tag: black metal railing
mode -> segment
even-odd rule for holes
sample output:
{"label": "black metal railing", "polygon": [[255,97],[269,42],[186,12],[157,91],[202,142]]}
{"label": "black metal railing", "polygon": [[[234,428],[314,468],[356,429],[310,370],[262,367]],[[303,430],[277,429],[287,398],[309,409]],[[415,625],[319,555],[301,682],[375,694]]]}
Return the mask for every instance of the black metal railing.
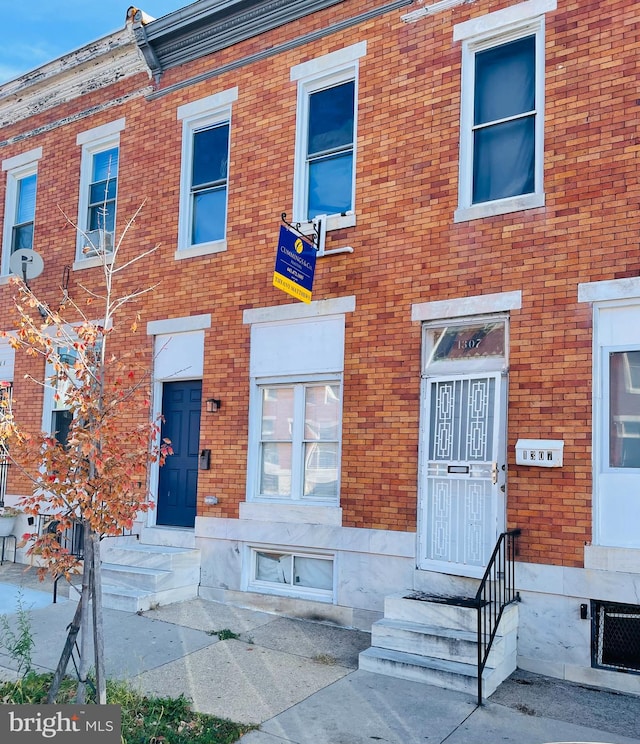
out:
{"label": "black metal railing", "polygon": [[519,528],[500,534],[475,597],[477,610],[478,672],[478,705],[482,705],[483,688],[482,677],[504,609],[510,604],[521,599],[515,588],[515,569],[516,541],[522,532]]}

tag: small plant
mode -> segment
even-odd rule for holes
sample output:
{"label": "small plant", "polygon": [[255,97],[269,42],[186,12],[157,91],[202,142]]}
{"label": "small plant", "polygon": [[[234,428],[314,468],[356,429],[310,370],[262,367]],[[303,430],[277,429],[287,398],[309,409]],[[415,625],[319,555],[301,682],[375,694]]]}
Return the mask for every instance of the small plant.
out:
{"label": "small plant", "polygon": [[312,657],[312,659],[315,663],[330,666],[338,664],[336,658],[329,654],[321,653]]}
{"label": "small plant", "polygon": [[207,631],[207,635],[217,635],[220,641],[221,640],[235,639],[239,638],[239,634],[234,633],[234,632],[227,628],[228,629],[215,630]]}
{"label": "small plant", "polygon": [[32,653],[35,643],[32,633],[29,613],[24,604],[22,592],[20,589],[17,598],[17,628],[12,628],[7,615],[0,616],[0,647],[4,647],[17,665],[16,671],[19,677],[23,677],[31,671],[32,665]]}
{"label": "small plant", "polygon": [[21,510],[15,507],[7,506],[0,506],[0,518],[4,517],[11,518],[18,517],[22,512]]}

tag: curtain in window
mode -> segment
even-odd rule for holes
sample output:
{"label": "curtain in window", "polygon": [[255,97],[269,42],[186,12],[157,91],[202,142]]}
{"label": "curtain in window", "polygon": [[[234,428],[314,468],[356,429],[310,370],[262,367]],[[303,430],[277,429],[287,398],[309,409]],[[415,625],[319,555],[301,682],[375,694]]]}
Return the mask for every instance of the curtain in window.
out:
{"label": "curtain in window", "polygon": [[534,192],[535,188],[534,170],[535,160],[535,35],[476,53],[475,64],[473,204]]}
{"label": "curtain in window", "polygon": [[609,429],[610,433],[609,452],[609,463],[610,467],[631,468],[640,468],[640,351],[612,352],[609,358]]}

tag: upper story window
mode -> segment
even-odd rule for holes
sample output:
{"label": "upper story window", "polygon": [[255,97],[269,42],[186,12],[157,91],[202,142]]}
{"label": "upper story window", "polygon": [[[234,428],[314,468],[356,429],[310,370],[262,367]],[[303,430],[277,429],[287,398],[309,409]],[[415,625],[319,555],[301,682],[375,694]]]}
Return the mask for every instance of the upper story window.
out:
{"label": "upper story window", "polygon": [[36,202],[37,180],[37,169],[38,161],[42,155],[42,148],[36,149],[8,159],[2,162],[2,170],[7,172],[5,207],[5,218],[3,236],[3,274],[9,274],[9,260],[12,253],[19,249],[31,249],[35,247],[33,243]]}
{"label": "upper story window", "polygon": [[231,118],[231,103],[237,99],[237,87],[182,106],[178,109],[178,118],[183,124],[178,250],[175,258],[184,258],[226,250]]}
{"label": "upper story window", "polygon": [[82,146],[78,225],[77,260],[82,261],[93,258],[101,261],[104,255],[110,253],[113,249],[115,239],[118,180],[118,172],[120,156],[120,132],[124,129],[125,119],[120,120],[89,130],[78,135],[77,144]]}
{"label": "upper story window", "polygon": [[462,89],[459,178],[459,205],[455,215],[456,222],[543,206],[544,54],[544,11],[555,8],[555,0],[530,0],[519,5],[462,23],[455,27],[454,38],[463,42],[462,69]]}
{"label": "upper story window", "polygon": [[358,61],[366,52],[366,43],[359,43],[292,68],[291,79],[298,82],[298,96],[293,214],[295,222],[306,223],[321,215],[329,217],[328,230],[354,225],[357,119]]}

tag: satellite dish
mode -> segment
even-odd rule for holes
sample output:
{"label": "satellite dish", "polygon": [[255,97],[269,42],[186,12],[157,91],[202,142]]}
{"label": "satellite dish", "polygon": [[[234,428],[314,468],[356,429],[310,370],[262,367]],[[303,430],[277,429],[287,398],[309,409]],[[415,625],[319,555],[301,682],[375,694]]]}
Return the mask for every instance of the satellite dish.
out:
{"label": "satellite dish", "polygon": [[18,249],[11,255],[9,263],[10,270],[16,275],[22,278],[25,283],[29,280],[38,277],[42,272],[44,268],[44,263],[42,258],[36,251],[29,249]]}

